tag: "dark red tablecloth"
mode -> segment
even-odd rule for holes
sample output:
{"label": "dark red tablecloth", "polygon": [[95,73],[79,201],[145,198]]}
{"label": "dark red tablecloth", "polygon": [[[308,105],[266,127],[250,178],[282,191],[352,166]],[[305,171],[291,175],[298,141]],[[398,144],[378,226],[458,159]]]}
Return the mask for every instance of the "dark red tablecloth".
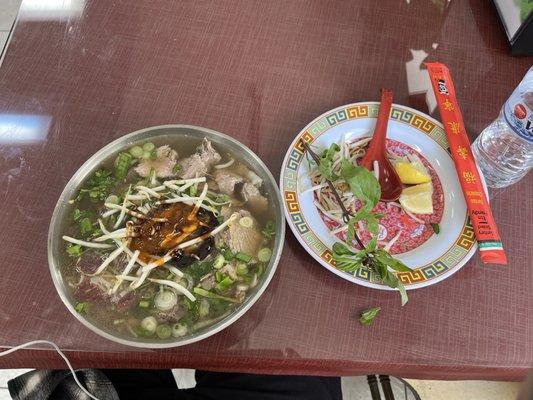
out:
{"label": "dark red tablecloth", "polygon": [[[509,259],[509,266],[482,266],[477,256],[460,271],[442,283],[410,293],[410,302],[402,310],[396,294],[355,286],[331,274],[311,259],[288,231],[280,267],[266,293],[243,318],[229,328],[205,341],[181,348],[150,352],[121,346],[94,335],[71,316],[58,298],[49,275],[46,253],[47,229],[53,207],[65,183],[84,160],[109,141],[135,130],[152,125],[179,123],[200,125],[232,135],[251,147],[277,176],[285,150],[302,127],[324,111],[352,101],[377,100],[379,87],[393,88],[396,102],[425,110],[426,73],[419,66],[424,58],[444,62],[451,68],[468,132],[473,137],[498,114],[499,108],[532,63],[532,58],[510,58],[505,37],[490,1],[388,1],[256,1],[88,0],[68,2],[24,2],[0,72],[0,346],[7,347],[38,338],[51,339],[64,349],[77,367],[188,367],[261,372],[335,375],[385,373],[407,377],[521,379],[532,364],[532,219],[533,175],[493,197],[492,205]],[[48,350],[31,350],[0,359],[0,367],[65,367],[58,355]],[[362,327],[357,320],[361,309],[378,304],[384,309],[371,327]]]}

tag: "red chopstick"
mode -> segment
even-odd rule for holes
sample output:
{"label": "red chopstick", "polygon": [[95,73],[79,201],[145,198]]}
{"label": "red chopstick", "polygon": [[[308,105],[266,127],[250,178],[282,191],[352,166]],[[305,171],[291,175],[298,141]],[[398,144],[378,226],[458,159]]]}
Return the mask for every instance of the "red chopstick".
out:
{"label": "red chopstick", "polygon": [[439,110],[455,166],[466,202],[468,211],[478,243],[481,258],[483,263],[507,264],[507,262],[498,231],[477,169],[456,97],[453,83],[448,68],[442,63],[426,63],[432,85],[437,101]]}

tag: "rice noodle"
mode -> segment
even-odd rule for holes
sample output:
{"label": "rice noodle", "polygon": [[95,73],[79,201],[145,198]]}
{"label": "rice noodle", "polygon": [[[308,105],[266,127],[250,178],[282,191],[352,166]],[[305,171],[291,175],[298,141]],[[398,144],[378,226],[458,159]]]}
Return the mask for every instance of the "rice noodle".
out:
{"label": "rice noodle", "polygon": [[150,197],[147,193],[143,192],[140,193],[142,194],[133,195],[129,195],[124,198],[129,201],[141,201],[150,199]]}
{"label": "rice noodle", "polygon": [[201,206],[203,202],[207,195],[208,185],[206,184],[204,184],[202,191],[195,205],[194,206],[193,210],[191,213],[191,215],[195,215]]}
{"label": "rice noodle", "polygon": [[[184,203],[191,206],[195,203],[193,202],[196,201],[200,198],[198,197],[193,197],[183,194],[183,196],[175,195],[174,194],[174,198],[170,199],[159,201],[154,204],[158,205],[165,204],[180,203]],[[199,206],[211,212],[216,215],[219,215],[219,212],[215,209],[209,206],[202,204]]]}
{"label": "rice noodle", "polygon": [[176,180],[171,180],[165,181],[164,180],[163,185],[168,186],[168,184],[180,185],[190,183],[197,183],[204,182],[206,181],[206,177],[201,177],[199,178],[184,179]]}
{"label": "rice noodle", "polygon": [[[100,228],[104,234],[106,234],[110,233],[105,226],[102,220],[98,218],[98,221]],[[124,251],[130,258],[133,257],[133,253],[127,246],[124,250]],[[138,259],[135,261],[141,266],[146,268],[147,264]],[[113,239],[117,246],[121,246],[121,241],[117,239]]]}
{"label": "rice noodle", "polygon": [[161,196],[161,194],[157,193],[158,192],[154,190],[145,186],[139,185],[134,188],[141,192],[146,193],[150,196],[158,198],[162,197]]}
{"label": "rice noodle", "polygon": [[177,268],[173,266],[166,264],[164,264],[163,267],[167,269],[173,273],[175,275],[181,278],[182,277],[184,276],[183,272],[181,271]]}
{"label": "rice noodle", "polygon": [[125,216],[126,210],[127,198],[131,191],[131,185],[129,185],[128,189],[124,198],[124,200],[122,204],[122,209],[120,209],[120,213],[119,217],[113,227],[113,229],[117,229],[119,227],[123,220]]}
{"label": "rice noodle", "polygon": [[147,216],[137,212],[131,210],[125,207],[116,204],[106,203],[104,205],[109,208],[123,210],[128,214],[140,219],[150,219],[157,222],[167,222],[168,220],[164,218],[148,218]]}
{"label": "rice noodle", "polygon": [[314,201],[315,206],[329,218],[338,223],[343,224],[344,222],[343,220],[337,217],[336,217],[327,211],[316,201]]}
{"label": "rice noodle", "polygon": [[300,194],[305,194],[309,192],[313,192],[320,189],[327,187],[328,185],[327,183],[323,183],[304,190],[305,191],[301,191]]}
{"label": "rice noodle", "polygon": [[331,233],[335,235],[339,233],[347,230],[348,228],[348,224],[347,226],[346,224],[336,229],[331,231]]}
{"label": "rice noodle", "polygon": [[215,165],[214,168],[217,169],[223,169],[228,167],[232,165],[236,161],[232,158],[227,162],[223,164]]}
{"label": "rice noodle", "polygon": [[384,250],[388,252],[399,238],[401,236],[402,232],[403,231],[399,230],[395,237],[392,238],[383,248]]}
{"label": "rice noodle", "polygon": [[128,246],[128,242],[124,241],[120,246],[111,253],[110,253],[108,257],[98,268],[95,272],[94,274],[86,274],[90,276],[94,276],[98,275],[114,260],[124,251],[124,248]]}
{"label": "rice noodle", "polygon": [[82,246],[94,248],[105,249],[113,248],[114,246],[110,244],[106,244],[100,243],[89,242],[77,239],[65,235],[61,237],[64,240],[71,243],[77,244]]}
{"label": "rice noodle", "polygon": [[119,210],[109,210],[107,211],[100,216],[103,218],[107,218],[112,215],[119,212]]}
{"label": "rice noodle", "polygon": [[121,275],[127,275],[131,271],[140,253],[140,251],[136,249],[126,266],[122,273],[122,274],[118,276],[117,277],[117,281],[114,286],[111,290],[111,293],[116,293],[116,292],[122,283],[124,279]]}
{"label": "rice noodle", "polygon": [[149,278],[148,280],[154,283],[157,283],[161,285],[165,285],[175,289],[176,290],[186,296],[189,300],[193,301],[197,301],[194,295],[188,290],[183,286],[173,281],[167,280],[153,279]]}
{"label": "rice noodle", "polygon": [[117,239],[125,237],[127,235],[126,230],[126,228],[122,228],[117,230],[103,235],[92,240],[95,242],[98,242],[105,241],[109,239]]}

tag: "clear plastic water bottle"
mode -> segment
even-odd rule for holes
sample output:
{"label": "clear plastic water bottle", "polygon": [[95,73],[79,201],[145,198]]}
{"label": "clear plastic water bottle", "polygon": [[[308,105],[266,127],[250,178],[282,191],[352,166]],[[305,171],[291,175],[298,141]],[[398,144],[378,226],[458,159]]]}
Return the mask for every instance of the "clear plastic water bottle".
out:
{"label": "clear plastic water bottle", "polygon": [[478,165],[484,174],[489,187],[502,188],[517,182],[533,167],[533,67],[531,67],[522,81],[502,107],[499,117],[484,129],[471,146]]}

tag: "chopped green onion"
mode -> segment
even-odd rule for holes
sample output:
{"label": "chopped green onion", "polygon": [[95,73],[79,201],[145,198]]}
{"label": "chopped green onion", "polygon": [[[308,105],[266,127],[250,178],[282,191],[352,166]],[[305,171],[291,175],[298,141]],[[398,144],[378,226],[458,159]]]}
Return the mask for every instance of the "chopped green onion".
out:
{"label": "chopped green onion", "polygon": [[72,217],[74,222],[78,222],[84,218],[88,217],[89,219],[92,215],[92,213],[90,211],[86,210],[80,211],[82,210],[76,209],[74,209],[72,213]]}
{"label": "chopped green onion", "polygon": [[120,152],[115,160],[115,177],[120,180],[125,178],[128,171],[132,164],[133,158],[131,154],[124,152]]}
{"label": "chopped green onion", "polygon": [[262,231],[263,236],[267,239],[270,240],[275,234],[275,225],[273,221],[268,221],[265,225]]}
{"label": "chopped green onion", "polygon": [[219,269],[224,265],[225,261],[224,255],[222,254],[218,254],[213,263],[213,268],[218,269]]}
{"label": "chopped green onion", "polygon": [[175,323],[172,327],[172,336],[177,338],[185,336],[187,333],[188,329],[186,325],[179,323]]}
{"label": "chopped green onion", "polygon": [[246,264],[244,263],[238,263],[236,267],[236,271],[237,275],[242,276],[243,276],[247,275],[248,271],[248,268]]}
{"label": "chopped green onion", "polygon": [[229,276],[227,276],[218,283],[217,284],[217,289],[222,292],[228,289],[230,285],[234,282]]}
{"label": "chopped green onion", "polygon": [[171,326],[164,324],[161,325],[157,326],[156,331],[156,335],[161,339],[166,339],[170,337],[172,332]]}
{"label": "chopped green onion", "polygon": [[177,296],[175,292],[170,290],[163,290],[156,295],[154,299],[154,306],[163,311],[167,311],[172,309],[176,305],[178,300]]}
{"label": "chopped green onion", "polygon": [[252,227],[254,222],[252,218],[248,216],[243,216],[245,217],[240,218],[239,223],[242,227],[249,228],[251,228]]}
{"label": "chopped green onion", "polygon": [[133,146],[133,147],[129,149],[129,153],[134,157],[137,158],[141,158],[143,154],[143,149],[139,146]]}
{"label": "chopped green onion", "polygon": [[264,265],[263,264],[259,264],[257,267],[257,275],[260,276],[262,275],[265,269]]}
{"label": "chopped green onion", "polygon": [[124,320],[126,319],[117,319],[113,321],[114,326],[115,325],[118,325],[126,321]]}
{"label": "chopped green onion", "polygon": [[234,303],[238,303],[238,300],[232,298],[219,295],[208,291],[200,287],[195,287],[193,290],[195,294],[196,294],[203,297],[215,299],[222,300]]}
{"label": "chopped green onion", "polygon": [[205,317],[209,314],[210,306],[209,302],[205,299],[201,299],[200,302],[198,310],[199,316],[200,317]]}
{"label": "chopped green onion", "polygon": [[153,143],[149,142],[148,142],[144,144],[143,143],[142,150],[146,152],[151,152],[155,149],[155,145]]}
{"label": "chopped green onion", "polygon": [[141,300],[139,303],[139,307],[144,308],[149,308],[150,304],[150,301],[146,300]]}
{"label": "chopped green onion", "polygon": [[107,197],[105,201],[106,203],[117,204],[120,202],[119,197],[116,195],[111,195]]}
{"label": "chopped green onion", "polygon": [[223,274],[218,271],[216,271],[215,274],[215,278],[216,282],[219,282],[223,280],[225,276],[223,275],[225,274]]}
{"label": "chopped green onion", "polygon": [[87,312],[88,304],[87,302],[78,302],[75,307],[75,311],[79,313],[85,313]]}
{"label": "chopped green onion", "polygon": [[259,261],[264,262],[268,262],[270,259],[272,255],[272,253],[271,249],[267,248],[263,248],[260,250],[259,251],[257,256]]}
{"label": "chopped green onion", "polygon": [[234,259],[235,255],[230,249],[222,249],[221,251],[225,260],[230,261]]}
{"label": "chopped green onion", "polygon": [[83,250],[82,246],[77,244],[69,243],[66,250],[69,256],[77,258],[79,258],[83,252]]}
{"label": "chopped green onion", "polygon": [[144,159],[148,159],[152,158],[152,153],[149,151],[144,151],[142,155],[143,160]]}
{"label": "chopped green onion", "polygon": [[235,258],[240,261],[246,262],[250,262],[252,259],[253,258],[249,255],[243,252],[239,252],[235,254]]}
{"label": "chopped green onion", "polygon": [[150,335],[154,333],[155,332],[157,327],[157,322],[154,316],[148,316],[141,321],[141,328],[146,331],[146,333]]}
{"label": "chopped green onion", "polygon": [[189,195],[193,197],[197,195],[197,184],[192,185],[189,189]]}
{"label": "chopped green onion", "polygon": [[82,219],[79,224],[80,226],[80,231],[83,236],[87,236],[88,234],[92,232],[93,227],[92,223],[88,217],[86,217]]}

